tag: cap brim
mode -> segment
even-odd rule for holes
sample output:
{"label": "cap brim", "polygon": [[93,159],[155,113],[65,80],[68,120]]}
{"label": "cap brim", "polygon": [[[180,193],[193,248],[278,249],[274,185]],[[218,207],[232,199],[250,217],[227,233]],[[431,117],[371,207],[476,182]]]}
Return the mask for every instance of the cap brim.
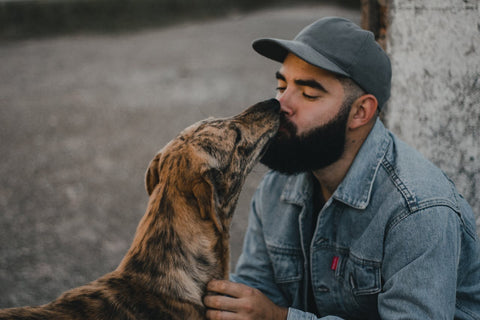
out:
{"label": "cap brim", "polygon": [[260,54],[268,58],[279,62],[283,62],[288,53],[292,53],[308,63],[331,72],[350,77],[350,75],[339,67],[333,62],[323,55],[309,46],[301,42],[293,40],[286,40],[271,38],[261,39],[255,40],[252,44],[253,49]]}

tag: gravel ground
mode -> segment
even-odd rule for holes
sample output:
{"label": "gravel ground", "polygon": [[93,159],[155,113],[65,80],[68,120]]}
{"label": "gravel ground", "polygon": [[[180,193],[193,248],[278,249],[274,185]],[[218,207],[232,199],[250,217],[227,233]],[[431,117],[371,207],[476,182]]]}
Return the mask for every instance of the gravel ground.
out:
{"label": "gravel ground", "polygon": [[[67,289],[84,284],[114,269],[130,245],[138,222],[145,211],[147,200],[143,179],[147,165],[156,152],[182,129],[194,122],[209,116],[230,116],[255,103],[274,96],[274,73],[279,65],[255,54],[250,46],[251,41],[261,36],[292,37],[305,25],[322,16],[337,15],[349,18],[359,23],[361,13],[351,9],[322,5],[265,10],[243,15],[238,14],[211,21],[184,24],[173,27],[110,35],[77,35],[3,43],[0,47],[0,151],[2,158],[0,165],[0,308],[25,305],[37,305],[52,300]],[[232,226],[232,264],[238,259],[248,214],[249,200],[265,168],[257,166],[247,180]]]}

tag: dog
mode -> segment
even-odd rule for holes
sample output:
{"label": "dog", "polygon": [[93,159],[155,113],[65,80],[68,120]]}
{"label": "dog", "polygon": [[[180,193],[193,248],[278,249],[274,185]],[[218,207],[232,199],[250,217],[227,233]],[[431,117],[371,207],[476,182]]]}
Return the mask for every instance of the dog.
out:
{"label": "dog", "polygon": [[276,134],[279,124],[279,102],[273,99],[258,103],[238,115],[223,119],[208,118],[187,128],[171,141],[154,157],[148,168],[145,179],[149,200],[146,212],[138,226],[132,245],[116,270],[86,285],[67,291],[57,299],[43,306],[16,308],[0,310],[0,319],[43,320],[47,319],[66,320],[80,319],[99,320],[173,319],[177,320],[194,319],[205,319],[205,307],[202,300],[206,292],[206,284],[213,279],[227,279],[229,270],[229,231],[231,219],[245,178],[261,156],[271,138]]}

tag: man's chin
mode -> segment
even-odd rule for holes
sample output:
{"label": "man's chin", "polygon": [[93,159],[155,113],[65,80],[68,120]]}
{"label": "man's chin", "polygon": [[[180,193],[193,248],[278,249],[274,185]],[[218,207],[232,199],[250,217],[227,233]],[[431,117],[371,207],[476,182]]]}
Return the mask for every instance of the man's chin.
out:
{"label": "man's chin", "polygon": [[344,149],[342,143],[338,143],[335,148],[328,148],[326,152],[321,152],[322,149],[317,147],[305,148],[299,148],[298,145],[286,144],[278,143],[278,141],[273,141],[269,146],[260,160],[261,163],[270,169],[281,173],[290,175],[319,170],[327,167],[338,160],[342,156]]}

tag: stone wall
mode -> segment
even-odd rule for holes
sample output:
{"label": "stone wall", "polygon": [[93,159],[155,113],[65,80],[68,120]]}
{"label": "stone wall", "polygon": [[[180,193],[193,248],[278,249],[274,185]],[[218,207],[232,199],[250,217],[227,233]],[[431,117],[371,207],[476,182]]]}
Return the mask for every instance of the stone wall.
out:
{"label": "stone wall", "polygon": [[473,208],[477,218],[477,229],[480,230],[480,7],[479,0],[391,0],[387,3],[389,17],[386,47],[392,62],[393,73],[392,88],[392,95],[384,116],[388,127],[447,173]]}

